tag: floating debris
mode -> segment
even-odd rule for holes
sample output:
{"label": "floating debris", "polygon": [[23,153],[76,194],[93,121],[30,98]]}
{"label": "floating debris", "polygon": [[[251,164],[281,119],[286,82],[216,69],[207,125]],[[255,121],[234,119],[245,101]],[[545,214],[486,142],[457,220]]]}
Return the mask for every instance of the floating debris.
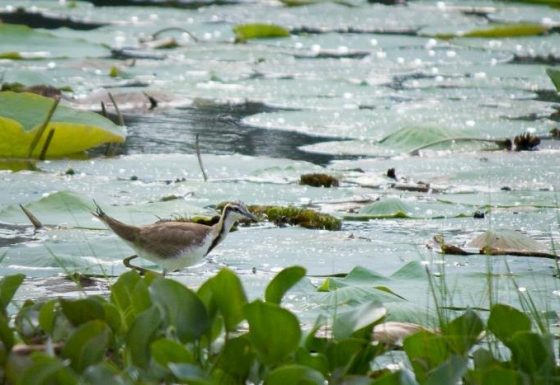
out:
{"label": "floating debris", "polygon": [[460,255],[504,255],[534,257],[538,257],[552,259],[557,259],[559,256],[548,251],[545,246],[531,238],[517,231],[511,230],[488,230],[468,242],[465,248],[450,244],[445,243],[443,236],[440,235],[434,236],[434,240],[443,254]]}
{"label": "floating debris", "polygon": [[516,151],[528,151],[533,150],[541,143],[541,139],[538,137],[529,133],[525,133],[515,137],[513,141]]}

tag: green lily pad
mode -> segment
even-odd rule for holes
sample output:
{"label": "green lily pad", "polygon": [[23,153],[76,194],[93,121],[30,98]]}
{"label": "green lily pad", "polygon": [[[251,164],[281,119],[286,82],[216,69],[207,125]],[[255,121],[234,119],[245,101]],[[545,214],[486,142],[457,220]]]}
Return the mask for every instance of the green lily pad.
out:
{"label": "green lily pad", "polygon": [[46,32],[40,32],[26,26],[0,23],[0,58],[5,59],[17,60],[32,59],[50,59],[58,57],[95,57],[107,54],[107,50],[100,45],[93,44],[80,39],[61,38]]}
{"label": "green lily pad", "polygon": [[547,74],[553,83],[557,91],[560,92],[560,69],[558,68],[547,68],[546,71]]}
{"label": "green lily pad", "polygon": [[431,147],[438,148],[447,148],[453,144],[453,139],[463,139],[474,136],[465,130],[453,130],[436,126],[428,126],[412,127],[403,127],[402,129],[390,134],[379,141],[379,143],[382,147],[386,147],[392,150],[398,150],[404,152],[413,152],[417,149]]}
{"label": "green lily pad", "polygon": [[[58,106],[44,133],[38,143],[32,155],[38,157],[43,147],[49,131],[55,130],[46,154],[49,157],[58,157],[75,153],[81,152],[104,143],[123,143],[126,136],[126,129],[116,125],[102,116],[94,113],[75,110],[64,106]],[[53,103],[52,99],[29,93],[0,92],[0,157],[17,158],[27,157],[30,146],[34,138],[45,119]]]}
{"label": "green lily pad", "polygon": [[470,31],[451,34],[437,34],[435,37],[443,39],[449,39],[458,37],[479,38],[493,38],[491,39],[500,38],[517,37],[536,36],[546,34],[550,28],[544,25],[536,23],[513,23],[509,24],[503,24],[495,25],[482,29],[475,29]]}
{"label": "green lily pad", "polygon": [[414,207],[398,198],[386,198],[363,207],[358,213],[345,215],[344,219],[349,220],[366,221],[372,219],[389,219],[393,218],[410,219],[437,219],[454,217],[457,218],[461,217],[472,216],[471,212],[465,212],[464,207],[456,205],[448,205],[431,202],[414,202]]}
{"label": "green lily pad", "polygon": [[518,231],[503,229],[501,230],[489,230],[478,236],[469,242],[468,246],[480,249],[489,249],[507,251],[540,252],[544,252],[548,251],[545,246]]}
{"label": "green lily pad", "polygon": [[244,24],[236,25],[233,29],[235,35],[236,41],[246,41],[251,39],[268,38],[273,38],[286,37],[290,36],[290,32],[284,27],[272,24],[256,23],[250,24]]}

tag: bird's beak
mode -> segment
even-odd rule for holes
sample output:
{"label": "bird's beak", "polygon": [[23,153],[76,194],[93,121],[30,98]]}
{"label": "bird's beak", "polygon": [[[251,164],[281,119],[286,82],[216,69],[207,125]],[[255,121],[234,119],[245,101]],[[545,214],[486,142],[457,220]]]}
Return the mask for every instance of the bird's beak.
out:
{"label": "bird's beak", "polygon": [[245,216],[249,219],[254,222],[258,222],[258,218],[253,214],[247,210],[245,214]]}

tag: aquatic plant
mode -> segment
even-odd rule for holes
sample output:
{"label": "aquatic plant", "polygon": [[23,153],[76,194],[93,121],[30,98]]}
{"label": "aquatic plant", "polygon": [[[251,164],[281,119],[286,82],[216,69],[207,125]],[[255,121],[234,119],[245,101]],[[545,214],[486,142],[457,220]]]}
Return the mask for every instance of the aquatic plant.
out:
{"label": "aquatic plant", "polygon": [[[304,330],[295,314],[281,305],[283,296],[305,276],[305,269],[295,266],[284,269],[268,284],[264,297],[249,301],[239,276],[225,268],[206,281],[195,291],[176,281],[151,274],[142,277],[133,271],[124,274],[111,286],[109,297],[89,296],[77,299],[58,298],[42,301],[26,301],[20,305],[12,299],[25,278],[20,274],[7,276],[0,280],[0,378],[5,384],[163,384],[177,383],[200,384],[340,384],[349,382],[364,384],[498,384],[513,383],[560,384],[560,369],[556,363],[552,337],[544,331],[533,332],[531,318],[521,311],[504,304],[493,304],[486,323],[472,308],[450,321],[442,323],[439,331],[407,323],[384,322],[387,311],[378,301],[368,302],[346,311],[337,312],[327,324],[320,318],[311,330]],[[389,367],[373,366],[374,361],[385,358],[396,346],[401,346],[408,361]],[[494,338],[501,345],[498,350],[485,347],[487,338]],[[12,323],[10,310],[18,307]]]}

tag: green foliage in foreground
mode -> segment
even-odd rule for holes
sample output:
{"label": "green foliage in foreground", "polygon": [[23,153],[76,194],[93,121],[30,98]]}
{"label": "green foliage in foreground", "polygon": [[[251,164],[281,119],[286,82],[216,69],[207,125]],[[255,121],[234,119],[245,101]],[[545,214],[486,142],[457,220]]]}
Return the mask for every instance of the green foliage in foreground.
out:
{"label": "green foliage in foreground", "polygon": [[423,330],[404,337],[402,348],[411,366],[391,372],[387,369],[374,369],[373,362],[386,354],[391,347],[372,340],[374,326],[383,322],[385,310],[379,303],[366,303],[352,311],[344,311],[329,320],[330,329],[319,323],[309,332],[303,331],[296,315],[280,305],[283,295],[306,274],[302,267],[290,267],[279,273],[267,287],[264,299],[248,300],[239,277],[226,268],[205,282],[196,292],[173,280],[153,275],[141,277],[134,271],[124,273],[111,288],[109,298],[90,296],[78,299],[53,299],[42,302],[25,301],[13,318],[8,316],[7,309],[23,279],[22,275],[7,276],[0,280],[0,375],[3,384],[105,384],[265,384],[270,385],[301,384],[381,384],[385,385],[478,384],[560,384],[560,371],[556,364],[551,336],[533,332],[530,319],[523,313],[507,305],[493,305],[486,323],[472,310],[443,325],[440,331]]}

